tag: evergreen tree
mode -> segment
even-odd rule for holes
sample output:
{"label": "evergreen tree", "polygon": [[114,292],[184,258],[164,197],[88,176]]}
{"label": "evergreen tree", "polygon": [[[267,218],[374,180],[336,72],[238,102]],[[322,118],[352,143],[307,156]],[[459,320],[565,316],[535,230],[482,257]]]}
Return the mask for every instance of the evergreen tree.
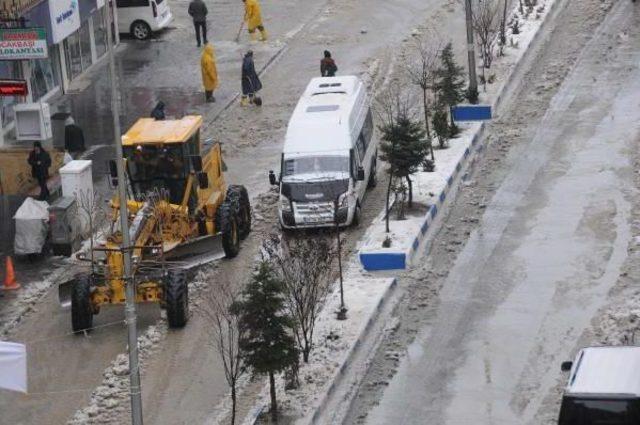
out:
{"label": "evergreen tree", "polygon": [[[465,98],[465,89],[464,68],[456,64],[451,43],[450,41],[441,52],[441,66],[437,71],[436,91],[438,96],[438,100],[440,108],[448,108],[449,111]],[[453,116],[451,116],[451,124],[448,136],[452,137],[458,134],[459,130],[453,121]]]}
{"label": "evergreen tree", "polygon": [[413,120],[405,114],[401,114],[394,121],[383,126],[380,129],[382,133],[382,142],[380,146],[382,153],[380,157],[390,165],[388,171],[391,176],[399,177],[406,179],[409,190],[408,206],[412,207],[412,183],[410,176],[419,170],[429,152],[429,141],[425,138],[426,132],[419,122]]}
{"label": "evergreen tree", "polygon": [[245,289],[243,300],[233,304],[232,309],[240,313],[240,328],[242,336],[239,343],[245,363],[250,366],[255,374],[269,376],[271,400],[271,412],[273,419],[277,421],[277,406],[275,382],[275,374],[279,373],[296,364],[298,359],[298,352],[295,339],[290,333],[294,321],[286,314],[282,282],[278,278],[271,266],[265,261],[261,261],[256,268],[250,282]]}
{"label": "evergreen tree", "polygon": [[450,130],[448,122],[447,114],[441,107],[434,112],[432,120],[432,125],[438,139],[439,145],[441,149],[445,148],[450,137]]}

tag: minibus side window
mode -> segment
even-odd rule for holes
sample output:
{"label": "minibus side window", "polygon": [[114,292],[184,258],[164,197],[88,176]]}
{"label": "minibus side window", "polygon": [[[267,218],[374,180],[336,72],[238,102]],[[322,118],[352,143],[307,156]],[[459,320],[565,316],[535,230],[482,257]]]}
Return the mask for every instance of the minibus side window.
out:
{"label": "minibus side window", "polygon": [[150,3],[149,0],[116,0],[116,4],[118,8],[133,7],[148,7]]}
{"label": "minibus side window", "polygon": [[369,109],[363,125],[363,129],[362,130],[361,135],[364,139],[365,151],[368,147],[372,138],[373,130],[373,122],[372,113],[370,109]]}

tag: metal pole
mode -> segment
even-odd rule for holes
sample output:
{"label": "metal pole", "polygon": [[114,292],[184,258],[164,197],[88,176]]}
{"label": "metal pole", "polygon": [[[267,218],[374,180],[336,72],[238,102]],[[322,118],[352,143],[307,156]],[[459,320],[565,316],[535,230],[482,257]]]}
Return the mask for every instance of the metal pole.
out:
{"label": "metal pole", "polygon": [[128,345],[130,380],[130,394],[132,425],[143,425],[140,377],[139,370],[137,336],[137,322],[135,298],[135,286],[132,273],[131,244],[129,232],[125,174],[124,169],[123,151],[121,141],[121,133],[119,111],[120,102],[118,84],[115,68],[115,62],[113,48],[111,18],[111,7],[115,4],[109,0],[105,3],[107,19],[107,40],[110,78],[111,78],[111,93],[112,109],[115,143],[118,184],[119,210],[121,226],[123,259],[124,265],[124,274],[123,278],[126,290],[126,299],[125,314],[128,332]]}
{"label": "metal pole", "polygon": [[337,241],[338,260],[339,272],[340,294],[340,309],[337,313],[337,320],[347,320],[347,309],[344,303],[343,276],[342,264],[341,259],[341,248],[340,231],[338,221],[338,196],[334,202],[334,219]]}
{"label": "metal pole", "polygon": [[466,23],[467,39],[468,60],[469,76],[469,92],[477,92],[477,84],[476,67],[475,60],[474,41],[474,37],[472,23],[472,11],[471,0],[465,0]]}

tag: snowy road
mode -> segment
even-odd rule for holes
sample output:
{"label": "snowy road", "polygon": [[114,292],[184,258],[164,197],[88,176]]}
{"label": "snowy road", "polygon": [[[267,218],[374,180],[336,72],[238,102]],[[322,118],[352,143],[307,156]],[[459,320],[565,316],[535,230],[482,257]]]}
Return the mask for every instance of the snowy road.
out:
{"label": "snowy road", "polygon": [[558,380],[560,362],[570,357],[578,341],[621,274],[631,236],[630,210],[636,193],[633,180],[632,158],[640,132],[640,70],[639,29],[640,12],[629,2],[618,2],[588,45],[581,51],[577,64],[552,101],[533,138],[514,149],[506,159],[508,171],[445,280],[431,323],[419,330],[391,382],[367,420],[371,424],[533,424],[545,396]]}
{"label": "snowy road", "polygon": [[[317,75],[320,53],[330,47],[342,73],[368,74],[371,80],[382,80],[390,65],[387,53],[411,33],[412,28],[425,22],[461,26],[463,16],[454,0],[374,0],[335,0],[310,4],[300,1],[278,2],[265,1],[263,5],[273,44],[254,46],[258,63],[280,46],[282,38],[321,11],[319,18],[293,39],[284,53],[263,78],[263,109],[242,109],[234,106],[204,131],[205,136],[213,136],[224,142],[225,160],[229,168],[227,182],[246,184],[253,196],[267,190],[267,170],[277,165],[286,123],[300,94],[310,78]],[[103,372],[117,354],[125,351],[126,333],[121,322],[98,329],[85,338],[68,334],[70,312],[59,310],[54,287],[19,324],[12,338],[28,342],[31,396],[4,394],[0,400],[1,422],[30,424],[63,423],[78,409],[87,404],[91,393],[102,381]],[[119,67],[123,80],[125,124],[146,111],[158,99],[171,99],[170,114],[194,111],[215,115],[237,90],[237,60],[246,46],[230,42],[237,29],[237,10],[229,11],[237,2],[220,1],[220,7],[212,8],[215,22],[221,23],[212,29],[217,45],[222,88],[215,94],[219,101],[213,105],[202,105],[197,54],[193,41],[192,28],[185,17],[186,0],[171,3],[176,15],[182,15],[174,29],[147,43],[133,42]],[[196,314],[184,330],[168,333],[143,372],[143,403],[146,420],[154,424],[199,423],[216,416],[214,409],[227,390],[220,365],[211,347],[207,345],[207,324]],[[267,221],[257,225],[251,237],[245,242],[238,258],[220,264],[219,270],[207,277],[211,279],[228,279],[231,284],[241,285],[249,274],[256,249],[264,232],[272,230],[274,205],[262,205],[271,212],[262,214]],[[87,93],[70,97],[75,109],[88,111],[78,117],[85,122],[95,121],[96,131],[109,140],[109,103],[105,100],[108,80],[90,86]],[[129,419],[125,402],[108,408],[100,405],[100,414],[92,416],[92,422],[126,423]],[[352,247],[368,223],[382,208],[372,193],[365,206],[363,228],[347,233],[347,248]],[[159,321],[160,312],[156,305],[147,305],[138,310],[140,332]],[[104,308],[94,323],[100,325],[122,321],[122,308]],[[463,33],[459,32],[454,40],[461,51]],[[175,72],[177,63],[183,64],[179,72]]]}

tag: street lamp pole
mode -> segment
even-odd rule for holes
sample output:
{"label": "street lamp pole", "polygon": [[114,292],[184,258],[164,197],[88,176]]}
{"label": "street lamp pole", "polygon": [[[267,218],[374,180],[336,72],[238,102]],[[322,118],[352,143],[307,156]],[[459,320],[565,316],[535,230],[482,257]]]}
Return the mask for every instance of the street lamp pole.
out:
{"label": "street lamp pole", "polygon": [[143,425],[140,376],[139,369],[137,335],[137,322],[135,298],[135,285],[132,272],[131,243],[129,232],[126,187],[124,168],[123,151],[121,141],[121,130],[119,113],[120,100],[117,77],[115,70],[115,61],[113,49],[111,12],[115,6],[115,1],[107,1],[105,5],[107,18],[107,41],[109,65],[109,70],[111,81],[111,93],[112,109],[116,154],[116,163],[118,183],[119,213],[120,217],[122,241],[121,251],[123,255],[124,271],[123,279],[126,290],[126,299],[125,314],[128,332],[128,344],[131,412],[133,425]]}
{"label": "street lamp pole", "polygon": [[338,260],[339,272],[340,294],[340,309],[337,313],[337,320],[347,320],[347,309],[344,302],[343,278],[343,274],[341,256],[341,246],[340,231],[338,221],[338,200],[340,195],[337,196],[334,202],[334,219],[337,241]]}
{"label": "street lamp pole", "polygon": [[469,93],[476,93],[478,89],[477,82],[475,58],[474,43],[474,38],[472,20],[472,9],[471,0],[465,0],[466,23],[467,41],[468,62],[469,74]]}

